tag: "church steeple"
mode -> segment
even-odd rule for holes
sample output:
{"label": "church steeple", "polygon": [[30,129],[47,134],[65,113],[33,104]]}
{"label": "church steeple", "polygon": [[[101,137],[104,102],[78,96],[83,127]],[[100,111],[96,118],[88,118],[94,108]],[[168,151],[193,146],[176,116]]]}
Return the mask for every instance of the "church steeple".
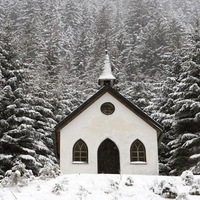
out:
{"label": "church steeple", "polygon": [[110,61],[109,56],[107,52],[107,49],[106,52],[104,64],[103,70],[99,78],[98,79],[98,84],[101,86],[106,85],[110,85],[112,87],[116,81],[116,79],[113,75],[112,73]]}

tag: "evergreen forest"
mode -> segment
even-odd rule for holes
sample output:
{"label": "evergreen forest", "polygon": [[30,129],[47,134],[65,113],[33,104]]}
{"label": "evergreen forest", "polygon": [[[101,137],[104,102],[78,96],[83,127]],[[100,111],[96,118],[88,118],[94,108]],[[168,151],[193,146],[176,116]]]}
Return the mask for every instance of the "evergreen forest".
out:
{"label": "evergreen forest", "polygon": [[106,49],[108,51],[114,75],[118,81],[114,88],[163,126],[163,138],[159,150],[160,174],[171,175],[179,175],[183,171],[189,169],[195,174],[200,174],[200,0],[50,0],[0,0],[0,175],[4,175],[7,170],[12,168],[15,162],[21,160],[36,176],[45,165],[56,167],[57,160],[54,154],[53,138],[55,125],[68,115],[101,88],[96,82],[101,73]]}

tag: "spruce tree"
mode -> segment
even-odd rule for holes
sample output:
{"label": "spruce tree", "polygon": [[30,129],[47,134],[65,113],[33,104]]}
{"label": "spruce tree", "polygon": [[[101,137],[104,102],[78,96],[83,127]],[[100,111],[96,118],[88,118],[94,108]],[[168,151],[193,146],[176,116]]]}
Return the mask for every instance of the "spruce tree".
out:
{"label": "spruce tree", "polygon": [[19,119],[17,115],[17,109],[20,113],[20,105],[23,98],[24,86],[24,81],[23,83],[25,71],[22,64],[18,59],[13,47],[11,44],[11,34],[8,27],[4,27],[1,31],[0,36],[0,58],[1,79],[0,114],[0,125],[1,123],[0,130],[1,161],[1,173],[6,170],[12,165],[13,161],[12,161],[15,156],[12,152],[16,152],[21,150],[20,146],[16,138],[19,135],[16,133],[20,132],[19,125],[20,121],[26,120],[28,119]]}
{"label": "spruce tree", "polygon": [[200,38],[198,34],[195,37],[194,46],[193,50],[190,55],[188,60],[184,61],[181,65],[181,73],[176,87],[174,87],[174,92],[170,96],[175,99],[173,108],[175,113],[174,118],[174,122],[172,126],[173,133],[172,137],[175,138],[167,144],[171,150],[171,156],[168,162],[169,165],[172,169],[171,174],[180,174],[182,171],[193,167],[194,169],[199,160],[199,157],[193,155],[199,155],[200,151],[199,145],[200,143],[200,103],[199,105],[200,97],[200,55],[199,51],[200,47]]}
{"label": "spruce tree", "polygon": [[29,66],[22,63],[18,57],[12,45],[13,36],[8,31],[1,34],[0,41],[1,42],[0,49],[0,66],[2,79],[1,80],[0,110],[0,155],[0,169],[2,174],[13,166],[15,161],[20,160],[25,164],[27,168],[32,170],[34,174],[38,174],[39,170],[48,162],[52,165],[56,162],[53,149],[53,143],[52,136],[53,128],[56,123],[53,112],[53,106],[44,99],[44,95],[36,86],[31,88],[29,72]]}

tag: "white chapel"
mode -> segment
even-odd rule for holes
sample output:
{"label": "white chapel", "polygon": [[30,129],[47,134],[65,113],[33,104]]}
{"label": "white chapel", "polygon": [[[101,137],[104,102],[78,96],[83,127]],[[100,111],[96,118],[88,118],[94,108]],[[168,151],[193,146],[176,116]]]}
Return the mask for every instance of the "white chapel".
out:
{"label": "white chapel", "polygon": [[101,87],[101,89],[72,113],[55,126],[55,148],[60,164],[61,172],[65,174],[80,173],[91,173],[95,174],[99,173],[114,174],[123,173],[121,174],[159,175],[158,162],[158,147],[161,137],[162,129],[161,125],[156,122],[135,105],[129,101],[113,88],[116,80],[112,73],[108,54],[106,52],[105,59],[102,73],[98,80],[98,83]]}

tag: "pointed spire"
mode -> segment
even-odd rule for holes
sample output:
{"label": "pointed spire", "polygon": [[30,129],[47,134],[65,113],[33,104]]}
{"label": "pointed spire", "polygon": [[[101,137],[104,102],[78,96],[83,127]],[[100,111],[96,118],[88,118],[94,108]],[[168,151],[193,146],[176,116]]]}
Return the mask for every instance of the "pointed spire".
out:
{"label": "pointed spire", "polygon": [[113,86],[116,81],[116,79],[112,74],[111,66],[109,56],[107,52],[107,49],[106,52],[104,64],[103,70],[100,77],[99,76],[98,83],[100,86],[107,85]]}

